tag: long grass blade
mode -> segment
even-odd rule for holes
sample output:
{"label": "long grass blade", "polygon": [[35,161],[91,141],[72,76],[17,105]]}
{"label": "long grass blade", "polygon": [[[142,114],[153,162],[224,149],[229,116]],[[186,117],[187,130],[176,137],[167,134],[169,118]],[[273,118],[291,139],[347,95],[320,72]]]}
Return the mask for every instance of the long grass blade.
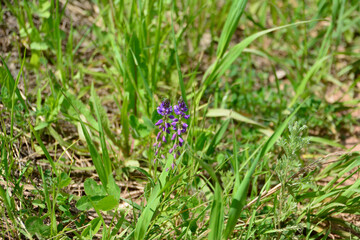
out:
{"label": "long grass blade", "polygon": [[254,160],[250,168],[247,172],[243,180],[237,190],[233,195],[232,202],[230,207],[229,218],[223,235],[223,239],[228,239],[232,232],[241,213],[242,209],[245,204],[246,194],[247,196],[247,190],[252,176],[258,163],[265,155],[280,137],[289,122],[300,108],[302,105],[301,103],[285,120],[276,130],[271,137],[270,137],[262,148],[261,151]]}

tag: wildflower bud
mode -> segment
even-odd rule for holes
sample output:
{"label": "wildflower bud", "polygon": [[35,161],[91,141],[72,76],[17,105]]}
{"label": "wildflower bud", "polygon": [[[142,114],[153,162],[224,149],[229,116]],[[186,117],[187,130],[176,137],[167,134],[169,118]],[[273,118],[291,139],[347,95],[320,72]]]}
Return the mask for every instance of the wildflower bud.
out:
{"label": "wildflower bud", "polygon": [[174,116],[173,115],[169,115],[170,120],[171,119],[174,119]]}
{"label": "wildflower bud", "polygon": [[154,165],[156,163],[156,159],[154,159],[153,161]]}
{"label": "wildflower bud", "polygon": [[165,123],[165,125],[166,129],[170,127],[170,123]]}
{"label": "wildflower bud", "polygon": [[168,129],[166,129],[166,133],[169,134],[170,134],[170,130]]}
{"label": "wildflower bud", "polygon": [[180,120],[178,118],[174,118],[173,121],[174,122],[178,122]]}
{"label": "wildflower bud", "polygon": [[163,123],[163,119],[161,119],[154,125],[156,126],[161,125],[159,124]]}
{"label": "wildflower bud", "polygon": [[156,141],[153,145],[154,148],[157,144]]}
{"label": "wildflower bud", "polygon": [[183,145],[183,143],[181,142],[179,142],[179,146],[182,147]]}
{"label": "wildflower bud", "polygon": [[181,135],[181,129],[178,129],[177,133],[179,134],[177,135]]}
{"label": "wildflower bud", "polygon": [[175,140],[176,137],[176,133],[174,133],[171,139],[172,141]]}
{"label": "wildflower bud", "polygon": [[189,127],[188,126],[188,124],[184,123],[182,123],[182,127],[185,128]]}
{"label": "wildflower bud", "polygon": [[162,144],[161,143],[160,141],[158,144],[158,148],[160,148]]}
{"label": "wildflower bud", "polygon": [[175,160],[177,156],[175,152],[173,155],[173,156]]}
{"label": "wildflower bud", "polygon": [[172,122],[171,124],[174,128],[177,124],[177,122]]}
{"label": "wildflower bud", "polygon": [[171,166],[172,166],[172,169],[174,169],[175,165],[173,162]]}
{"label": "wildflower bud", "polygon": [[166,139],[165,135],[163,135],[162,140],[164,142],[166,142]]}
{"label": "wildflower bud", "polygon": [[185,115],[184,118],[187,119],[191,116],[189,115]]}
{"label": "wildflower bud", "polygon": [[179,142],[182,143],[183,143],[183,140],[180,136],[179,138]]}
{"label": "wildflower bud", "polygon": [[170,155],[172,153],[174,149],[172,147],[169,151]]}
{"label": "wildflower bud", "polygon": [[155,155],[155,157],[158,153],[158,150],[156,150]]}
{"label": "wildflower bud", "polygon": [[165,159],[165,157],[162,153],[161,157],[164,159]]}
{"label": "wildflower bud", "polygon": [[160,136],[161,136],[162,132],[160,132],[157,134],[157,138],[155,139],[159,140]]}

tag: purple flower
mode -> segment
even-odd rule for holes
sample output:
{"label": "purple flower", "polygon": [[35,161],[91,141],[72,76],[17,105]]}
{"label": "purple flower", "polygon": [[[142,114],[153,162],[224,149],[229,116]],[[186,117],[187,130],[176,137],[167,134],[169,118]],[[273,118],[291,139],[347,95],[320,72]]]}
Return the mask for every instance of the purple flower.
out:
{"label": "purple flower", "polygon": [[157,135],[156,139],[159,140],[160,137],[162,133],[161,130]]}
{"label": "purple flower", "polygon": [[[180,149],[185,143],[184,138],[184,134],[186,134],[188,128],[188,124],[184,122],[184,119],[189,119],[190,114],[186,114],[188,108],[186,104],[182,98],[180,98],[176,105],[172,107],[170,102],[167,98],[161,102],[160,106],[157,107],[157,112],[163,117],[155,123],[155,126],[158,126],[159,129],[156,137],[156,141],[154,145],[155,151],[155,158],[154,163],[160,159],[165,159],[165,153],[167,152],[173,155],[174,159],[175,159],[181,155]],[[166,139],[167,139],[167,134],[171,135],[171,141],[175,144],[170,148],[166,148],[168,143]],[[172,163],[173,170],[176,164]],[[176,113],[176,117],[172,114]]]}
{"label": "purple flower", "polygon": [[159,126],[162,122],[163,124],[163,119],[160,119],[155,125],[155,126]]}
{"label": "purple flower", "polygon": [[172,111],[172,106],[170,105],[170,101],[169,99],[165,99],[160,105],[157,109],[157,111],[160,115],[164,116],[168,116]]}
{"label": "purple flower", "polygon": [[181,97],[178,102],[178,103],[179,104],[174,106],[174,110],[175,114],[180,115],[184,117],[185,117],[185,112],[189,111],[188,110],[187,106],[183,99]]}

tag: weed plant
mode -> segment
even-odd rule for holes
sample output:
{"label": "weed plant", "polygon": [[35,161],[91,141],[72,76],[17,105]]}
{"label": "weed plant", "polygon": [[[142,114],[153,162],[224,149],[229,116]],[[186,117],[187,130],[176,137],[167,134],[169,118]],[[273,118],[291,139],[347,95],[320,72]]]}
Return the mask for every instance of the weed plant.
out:
{"label": "weed plant", "polygon": [[357,144],[359,139],[360,6],[358,0],[309,1],[241,0],[226,1],[102,0],[85,1],[5,0],[0,2],[0,150],[0,234],[3,239],[268,239],[360,239],[359,153]]}

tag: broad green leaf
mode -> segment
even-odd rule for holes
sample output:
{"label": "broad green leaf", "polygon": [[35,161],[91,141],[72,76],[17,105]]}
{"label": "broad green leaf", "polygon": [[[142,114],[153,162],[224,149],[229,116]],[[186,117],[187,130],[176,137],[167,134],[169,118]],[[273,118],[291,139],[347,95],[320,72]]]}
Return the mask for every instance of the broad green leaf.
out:
{"label": "broad green leaf", "polygon": [[107,194],[103,186],[104,185],[98,185],[95,180],[91,178],[87,178],[84,183],[84,189],[87,196],[106,196]]}
{"label": "broad green leaf", "polygon": [[92,205],[90,201],[88,196],[82,196],[76,203],[76,205],[75,205],[78,210],[82,211],[86,211],[92,208]]}
{"label": "broad green leaf", "polygon": [[118,206],[119,202],[113,195],[109,195],[105,197],[98,201],[93,202],[95,208],[102,211],[109,211],[113,209],[117,206]]}
{"label": "broad green leaf", "polygon": [[259,123],[236,112],[230,109],[209,109],[206,115],[206,117],[224,117],[231,118],[238,121],[254,125],[262,128],[266,128],[265,126]]}

